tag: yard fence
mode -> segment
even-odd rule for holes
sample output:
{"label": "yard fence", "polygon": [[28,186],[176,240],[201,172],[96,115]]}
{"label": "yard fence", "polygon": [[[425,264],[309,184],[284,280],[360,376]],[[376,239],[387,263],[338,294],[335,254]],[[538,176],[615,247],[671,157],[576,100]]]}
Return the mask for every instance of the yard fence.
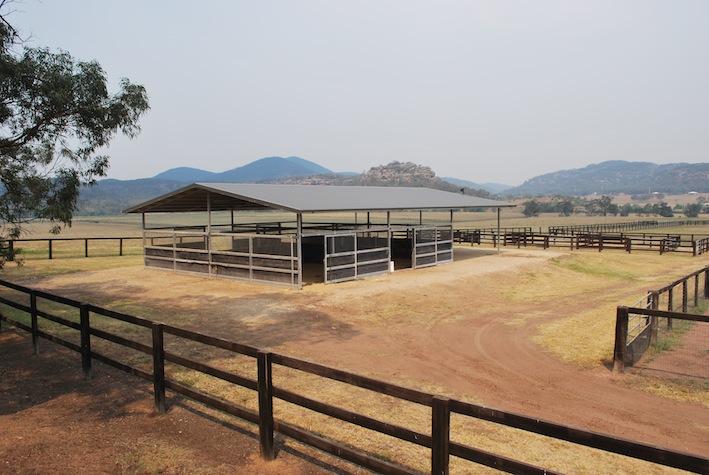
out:
{"label": "yard fence", "polygon": [[[0,313],[0,319],[30,333],[36,353],[40,336],[81,354],[82,369],[88,378],[91,374],[93,360],[98,361],[153,383],[155,410],[163,414],[167,407],[166,394],[168,390],[218,410],[258,425],[261,455],[267,460],[275,457],[274,432],[376,472],[397,475],[418,473],[410,467],[395,461],[388,461],[356,448],[329,439],[285,421],[274,418],[274,400],[284,401],[336,419],[430,449],[431,474],[447,474],[451,455],[509,473],[530,474],[555,473],[541,467],[456,442],[450,439],[450,414],[458,414],[565,441],[666,466],[702,473],[709,471],[709,460],[700,456],[671,450],[465,402],[397,385],[227,340],[118,312],[6,281],[0,279],[0,286],[20,293],[28,299],[27,305],[1,296],[0,303],[27,313],[30,319],[30,326]],[[421,405],[431,409],[431,432],[425,434],[306,397],[278,386],[271,371],[274,365],[290,368]],[[166,351],[164,343],[165,334],[246,356],[255,360],[257,379],[251,379]],[[258,411],[254,411],[186,386],[165,376],[166,361],[257,392]],[[152,373],[116,360],[92,349],[92,338],[99,338],[152,356]],[[149,345],[91,326],[91,318],[94,314],[148,329],[153,337]],[[37,299],[44,299],[77,309],[80,314],[78,323],[38,309]],[[80,332],[80,345],[39,329],[40,317]]]}
{"label": "yard fence", "polygon": [[650,233],[581,233],[571,234],[557,233],[553,234],[507,228],[501,228],[499,235],[495,230],[467,229],[459,229],[455,231],[456,242],[460,243],[481,244],[489,244],[496,246],[499,239],[501,246],[511,246],[522,247],[535,246],[544,248],[555,247],[567,248],[572,250],[586,248],[601,250],[620,249],[629,253],[634,250],[653,251],[663,254],[670,252],[688,253],[696,256],[709,252],[709,236],[702,234],[672,234]]}
{"label": "yard fence", "polygon": [[[693,302],[694,309],[698,308],[701,298],[709,299],[709,265],[682,277],[659,289],[648,291],[647,295],[641,299],[642,305],[617,307],[613,364],[616,371],[624,371],[626,367],[635,365],[658,340],[658,334],[672,335],[675,321],[692,323],[700,326],[695,329],[695,333],[704,333],[705,329],[709,329],[709,316],[688,313],[690,297]],[[690,323],[674,332],[673,338],[679,338],[689,331]],[[680,293],[679,299],[675,299],[677,287]]]}
{"label": "yard fence", "polygon": [[14,261],[16,257],[18,249],[17,244],[35,242],[47,242],[47,259],[54,259],[54,242],[76,242],[83,241],[84,245],[84,257],[89,257],[89,243],[95,241],[101,242],[110,241],[115,241],[117,244],[117,256],[124,256],[124,242],[132,240],[142,240],[142,237],[130,236],[121,236],[117,237],[84,237],[40,238],[29,238],[0,240],[0,255],[3,255],[9,261]]}
{"label": "yard fence", "polygon": [[691,219],[693,220],[686,220],[662,221],[654,220],[642,220],[614,223],[603,223],[579,225],[549,226],[548,231],[551,234],[563,234],[594,233],[615,232],[630,231],[642,229],[687,226],[699,226],[709,224],[709,220]]}

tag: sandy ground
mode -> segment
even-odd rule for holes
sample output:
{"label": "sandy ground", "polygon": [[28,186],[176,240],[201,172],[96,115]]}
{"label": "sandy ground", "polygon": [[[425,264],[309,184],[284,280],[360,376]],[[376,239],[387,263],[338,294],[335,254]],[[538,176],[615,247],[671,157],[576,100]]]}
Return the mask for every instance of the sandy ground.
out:
{"label": "sandy ground", "polygon": [[682,336],[676,346],[657,355],[647,354],[633,367],[634,372],[641,374],[651,374],[658,377],[677,378],[695,378],[700,381],[709,380],[709,358],[706,354],[709,350],[709,323],[701,323],[697,322]]}
{"label": "sandy ground", "polygon": [[[162,320],[207,333],[409,386],[476,401],[494,407],[666,447],[709,456],[709,410],[700,404],[670,400],[620,384],[619,377],[605,368],[582,369],[563,362],[532,341],[539,325],[565,317],[569,312],[617,299],[619,304],[633,300],[651,286],[695,269],[707,260],[688,258],[669,272],[650,276],[641,282],[621,282],[601,276],[587,278],[582,284],[553,277],[561,271],[550,262],[569,254],[552,250],[504,250],[499,256],[491,249],[458,248],[453,264],[333,285],[311,284],[300,291],[144,268],[140,265],[31,279],[27,283],[56,293],[121,309],[144,317]],[[520,283],[530,280],[556,279],[537,293],[522,295],[515,292]],[[625,253],[607,254],[612,259],[624,259]]]}
{"label": "sandy ground", "polygon": [[170,400],[170,411],[164,415],[156,415],[153,410],[151,388],[126,374],[98,365],[91,380],[86,381],[76,363],[76,355],[59,347],[47,345],[38,356],[32,356],[27,336],[4,330],[0,337],[0,473],[45,474],[73,473],[78,474],[124,473],[213,474],[247,473],[268,475],[332,473],[333,466],[311,463],[307,454],[282,450],[275,461],[267,463],[260,459],[257,434],[228,426],[217,419],[196,413],[177,399]]}

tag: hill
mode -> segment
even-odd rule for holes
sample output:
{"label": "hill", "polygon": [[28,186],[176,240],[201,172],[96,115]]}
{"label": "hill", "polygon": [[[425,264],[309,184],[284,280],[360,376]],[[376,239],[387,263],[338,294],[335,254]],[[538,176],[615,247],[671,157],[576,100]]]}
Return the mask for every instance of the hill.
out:
{"label": "hill", "polygon": [[167,193],[186,185],[186,182],[151,178],[131,180],[122,180],[110,179],[102,180],[91,186],[82,186],[78,202],[78,215],[96,215],[119,214],[127,207],[145,201],[161,194]]}
{"label": "hill", "polygon": [[526,181],[520,186],[506,190],[503,194],[528,196],[560,194],[565,195],[583,195],[597,193],[646,193],[650,192],[673,193],[685,193],[690,191],[709,192],[709,163],[699,163],[655,164],[647,162],[607,161],[577,169],[563,170],[538,176]]}
{"label": "hill", "polygon": [[82,187],[78,203],[78,214],[88,215],[117,214],[128,207],[164,193],[172,191],[193,182],[236,182],[314,184],[378,186],[414,186],[434,188],[458,193],[462,190],[467,194],[485,197],[490,195],[488,191],[452,184],[437,177],[431,168],[409,162],[392,162],[387,165],[372,168],[363,174],[346,173],[338,174],[312,162],[295,157],[282,158],[278,157],[268,157],[221,173],[211,172],[195,168],[184,167],[168,170],[153,177],[133,180],[122,180],[108,179],[99,181],[96,185]]}
{"label": "hill", "polygon": [[212,172],[200,169],[188,167],[182,167],[170,169],[154,176],[153,179],[175,181],[187,183],[198,182],[255,182],[267,180],[274,180],[287,177],[298,176],[307,176],[317,174],[328,174],[334,172],[316,163],[297,157],[280,157],[274,156],[259,159],[242,166],[221,172]]}
{"label": "hill", "polygon": [[296,177],[280,180],[279,183],[294,184],[302,184],[372,186],[402,186],[425,187],[453,192],[463,192],[469,195],[484,197],[489,197],[490,193],[486,190],[453,184],[436,176],[435,172],[428,166],[418,165],[411,162],[402,162],[394,161],[389,164],[373,167],[361,175],[344,175],[338,174],[316,175],[308,177]]}
{"label": "hill", "polygon": [[487,182],[483,183],[479,183],[463,179],[452,177],[442,177],[443,180],[458,186],[471,188],[472,189],[482,189],[495,194],[503,192],[509,189],[513,188],[513,186],[499,183]]}

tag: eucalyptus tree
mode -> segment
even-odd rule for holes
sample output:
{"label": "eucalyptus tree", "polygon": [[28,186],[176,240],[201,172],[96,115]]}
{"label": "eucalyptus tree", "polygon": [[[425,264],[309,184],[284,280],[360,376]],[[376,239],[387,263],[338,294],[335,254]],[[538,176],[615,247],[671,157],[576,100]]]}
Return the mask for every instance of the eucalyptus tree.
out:
{"label": "eucalyptus tree", "polygon": [[79,61],[67,52],[27,46],[8,19],[7,1],[0,1],[0,220],[4,237],[16,237],[21,233],[23,224],[36,219],[48,220],[52,232],[59,232],[62,226],[70,224],[75,210],[81,186],[92,184],[106,173],[110,162],[105,148],[119,132],[133,138],[140,132],[139,119],[149,108],[148,97],[144,87],[125,78],[121,79],[117,91],[109,92],[106,73],[97,61]]}

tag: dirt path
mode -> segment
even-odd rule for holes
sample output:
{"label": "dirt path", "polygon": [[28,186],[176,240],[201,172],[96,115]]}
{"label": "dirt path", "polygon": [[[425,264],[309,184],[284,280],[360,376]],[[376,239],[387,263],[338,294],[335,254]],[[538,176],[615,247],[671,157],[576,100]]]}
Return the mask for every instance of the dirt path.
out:
{"label": "dirt path", "polygon": [[[458,397],[464,397],[498,408],[685,451],[709,455],[709,409],[698,404],[670,400],[628,387],[606,368],[583,369],[562,362],[532,341],[539,325],[595,305],[608,304],[609,298],[618,298],[618,303],[635,300],[651,283],[668,281],[706,262],[688,259],[669,273],[650,276],[646,280],[626,282],[619,277],[593,273],[579,281],[570,280],[575,274],[550,267],[549,260],[566,254],[549,251],[506,251],[499,257],[488,251],[465,250],[463,258],[450,265],[331,286],[310,286],[301,292],[169,273],[137,267],[54,277],[34,283],[63,294],[100,302],[121,302],[119,307],[150,318],[165,319],[209,333],[285,352],[341,368],[395,381],[405,385],[431,388]],[[527,296],[515,294],[529,279],[557,279],[538,293]],[[636,259],[621,253],[609,254],[609,259]]]}

